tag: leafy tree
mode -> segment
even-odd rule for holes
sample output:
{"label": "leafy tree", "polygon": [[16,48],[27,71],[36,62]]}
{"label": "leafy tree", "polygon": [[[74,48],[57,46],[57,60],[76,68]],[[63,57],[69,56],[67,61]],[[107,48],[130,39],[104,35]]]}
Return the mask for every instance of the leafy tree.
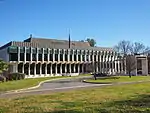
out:
{"label": "leafy tree", "polygon": [[85,40],[89,43],[91,47],[95,47],[96,43],[96,41],[95,40],[91,38],[88,38]]}
{"label": "leafy tree", "polygon": [[2,60],[0,58],[0,73],[1,73],[6,70],[8,69],[8,64]]}

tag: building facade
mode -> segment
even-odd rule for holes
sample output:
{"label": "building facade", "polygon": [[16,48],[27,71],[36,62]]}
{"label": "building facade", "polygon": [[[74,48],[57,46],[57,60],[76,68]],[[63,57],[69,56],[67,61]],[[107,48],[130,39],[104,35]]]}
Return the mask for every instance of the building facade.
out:
{"label": "building facade", "polygon": [[101,72],[105,73],[114,74],[123,72],[122,63],[118,60],[117,60],[119,56],[112,48],[94,47],[90,47],[89,43],[87,42],[74,41],[50,39],[37,38],[33,38],[31,37],[21,42],[12,41],[1,47],[0,48],[0,58],[9,63],[9,71],[12,72],[17,72],[26,74],[27,79],[28,78],[40,77],[49,76],[57,76],[65,74],[77,75],[81,73]]}

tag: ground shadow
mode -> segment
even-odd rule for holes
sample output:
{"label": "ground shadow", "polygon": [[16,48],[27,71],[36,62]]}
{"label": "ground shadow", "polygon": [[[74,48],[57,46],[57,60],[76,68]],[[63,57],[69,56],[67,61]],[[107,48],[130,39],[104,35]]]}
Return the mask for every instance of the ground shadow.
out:
{"label": "ground shadow", "polygon": [[114,106],[112,107],[116,106],[115,107],[114,111],[118,113],[131,113],[129,112],[136,113],[150,113],[150,95],[146,94],[141,94],[143,95],[138,95],[135,97],[131,97],[132,99],[118,101],[114,101],[107,104],[106,105],[105,107],[109,107],[107,108]]}

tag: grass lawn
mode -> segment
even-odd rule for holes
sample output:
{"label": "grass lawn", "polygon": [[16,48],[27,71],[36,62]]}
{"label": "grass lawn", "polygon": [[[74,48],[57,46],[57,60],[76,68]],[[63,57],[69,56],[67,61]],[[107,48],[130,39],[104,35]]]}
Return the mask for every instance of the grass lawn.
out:
{"label": "grass lawn", "polygon": [[99,83],[111,83],[124,82],[128,82],[139,81],[143,81],[150,80],[150,76],[133,76],[130,78],[127,76],[114,76],[112,77],[98,78],[96,79],[98,80],[94,80],[94,79],[95,78],[91,79],[85,81],[90,82],[96,83],[94,82]]}
{"label": "grass lawn", "polygon": [[[30,78],[22,80],[15,81],[1,82],[0,83],[0,92],[8,91],[12,90],[16,90],[19,89],[32,87],[38,85],[41,81],[53,79],[61,78],[65,78],[67,77],[58,76],[56,77],[49,77],[35,78]],[[90,74],[82,74],[84,75],[79,75],[82,76],[87,76]],[[72,76],[75,77],[79,77],[77,76]]]}
{"label": "grass lawn", "polygon": [[148,82],[146,83],[131,84],[125,85],[111,86],[107,86],[100,88],[90,88],[70,91],[58,93],[51,94],[47,95],[29,96],[19,98],[11,99],[0,99],[0,113],[150,113],[150,83]]}

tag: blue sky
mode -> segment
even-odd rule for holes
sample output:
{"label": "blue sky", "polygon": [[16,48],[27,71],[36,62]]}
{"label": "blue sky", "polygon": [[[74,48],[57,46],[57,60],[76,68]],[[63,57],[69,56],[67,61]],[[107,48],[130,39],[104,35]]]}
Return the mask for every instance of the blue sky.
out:
{"label": "blue sky", "polygon": [[71,28],[71,40],[83,40],[87,38],[85,37],[90,37],[95,39],[97,43],[97,46],[114,46],[119,41],[124,39],[126,40],[142,42],[146,45],[149,45],[150,41],[150,0],[0,0],[0,46],[10,41],[21,41],[29,37],[29,34],[33,34],[34,37],[56,38],[59,39],[68,39],[68,32]]}

